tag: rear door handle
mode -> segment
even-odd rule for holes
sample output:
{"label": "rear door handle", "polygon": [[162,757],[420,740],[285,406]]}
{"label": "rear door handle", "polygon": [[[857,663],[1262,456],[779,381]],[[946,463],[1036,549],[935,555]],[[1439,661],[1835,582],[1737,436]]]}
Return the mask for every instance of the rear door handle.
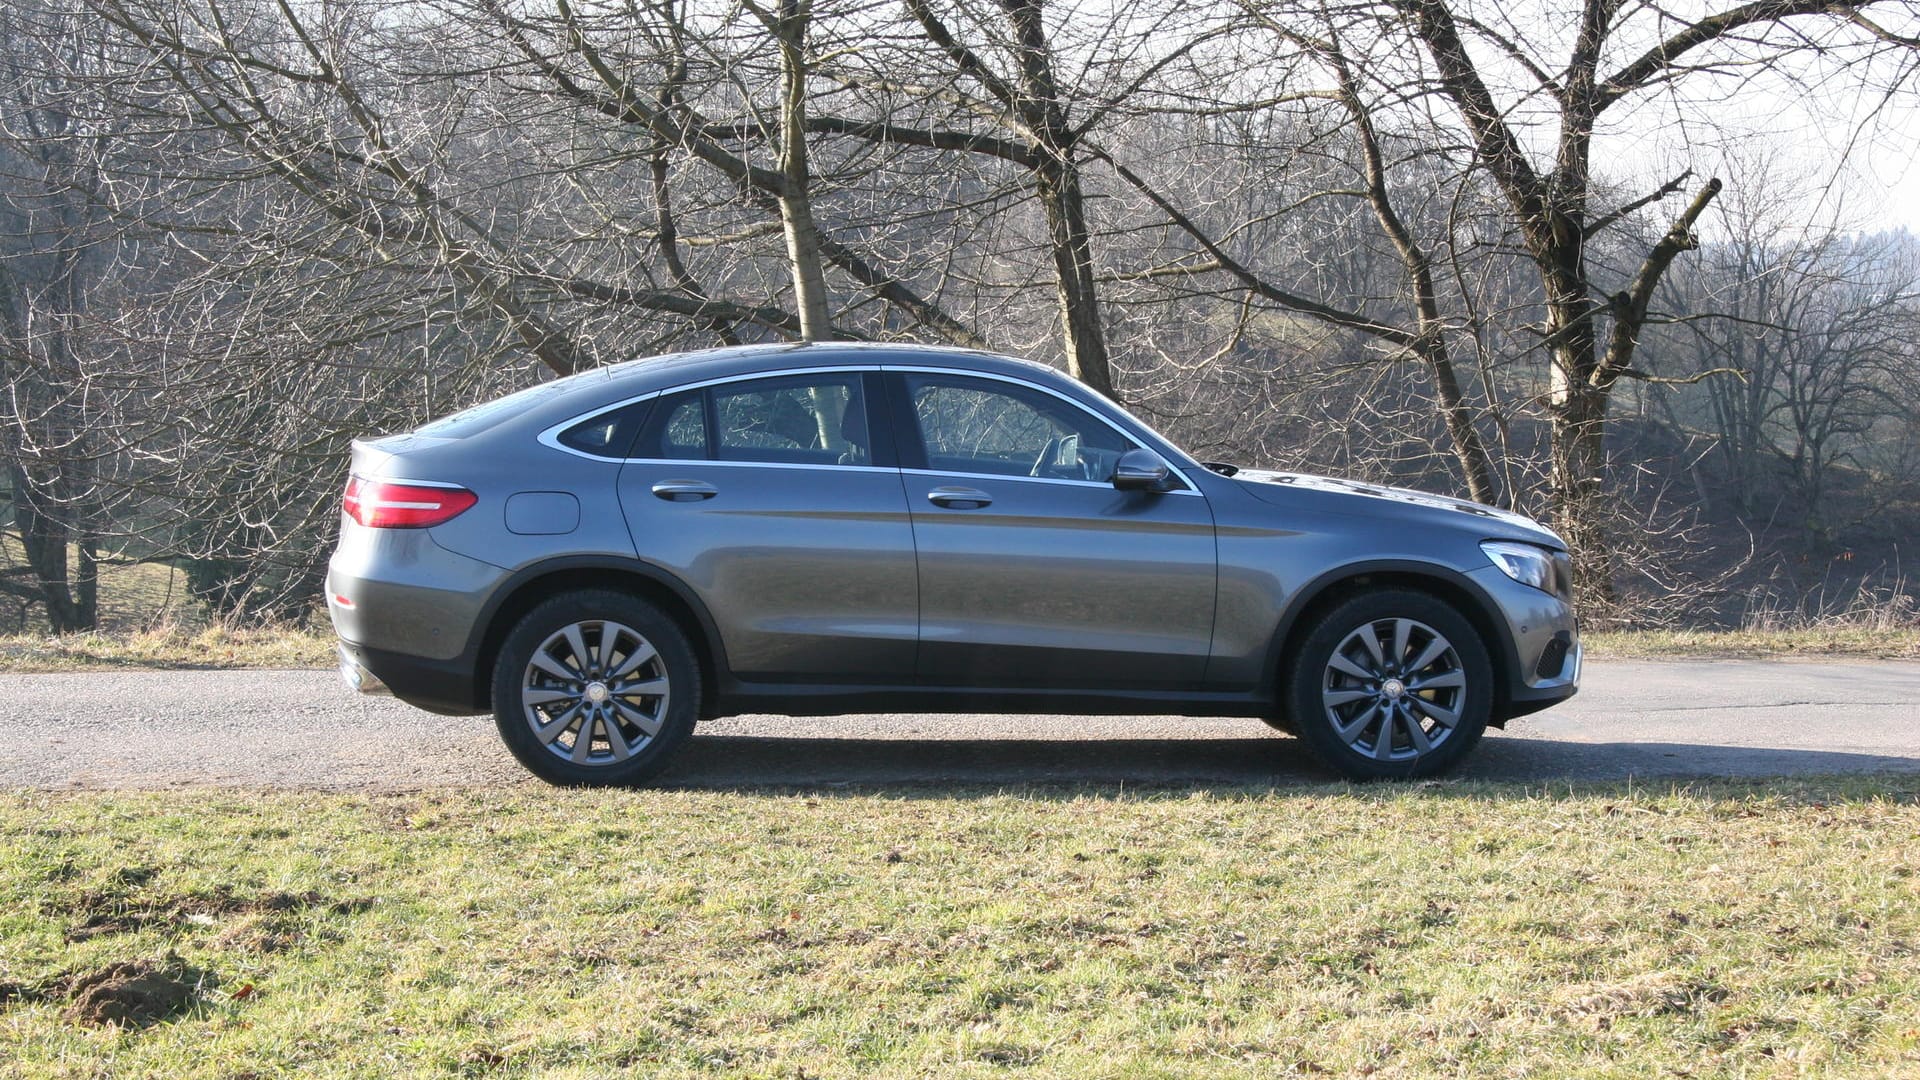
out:
{"label": "rear door handle", "polygon": [[709,499],[717,495],[718,491],[714,486],[703,481],[682,479],[669,479],[654,483],[651,488],[652,493],[657,497],[666,501],[687,502]]}
{"label": "rear door handle", "polygon": [[990,505],[993,499],[985,492],[974,488],[955,486],[934,488],[927,496],[932,503],[943,508],[958,509],[975,509]]}

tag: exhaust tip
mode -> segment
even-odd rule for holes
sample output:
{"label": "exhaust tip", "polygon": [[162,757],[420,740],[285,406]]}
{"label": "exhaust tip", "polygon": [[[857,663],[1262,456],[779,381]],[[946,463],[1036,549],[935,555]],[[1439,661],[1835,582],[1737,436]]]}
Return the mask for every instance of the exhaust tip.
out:
{"label": "exhaust tip", "polygon": [[343,643],[336,646],[339,659],[338,672],[342,680],[349,688],[363,695],[376,696],[392,696],[392,692],[388,686],[371,672],[365,668],[353,657]]}

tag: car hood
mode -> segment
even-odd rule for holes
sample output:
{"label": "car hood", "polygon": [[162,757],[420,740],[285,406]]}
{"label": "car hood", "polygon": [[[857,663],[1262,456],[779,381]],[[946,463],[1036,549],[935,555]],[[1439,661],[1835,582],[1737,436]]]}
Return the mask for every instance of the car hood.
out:
{"label": "car hood", "polygon": [[1337,512],[1364,513],[1391,505],[1413,508],[1416,514],[1433,511],[1472,516],[1487,523],[1489,537],[1499,534],[1565,550],[1566,544],[1554,531],[1523,515],[1474,502],[1406,488],[1384,486],[1338,478],[1268,470],[1240,468],[1232,476],[1262,501],[1277,502],[1284,498],[1283,491],[1301,492],[1323,497],[1332,496],[1336,502],[1346,504],[1326,507]]}

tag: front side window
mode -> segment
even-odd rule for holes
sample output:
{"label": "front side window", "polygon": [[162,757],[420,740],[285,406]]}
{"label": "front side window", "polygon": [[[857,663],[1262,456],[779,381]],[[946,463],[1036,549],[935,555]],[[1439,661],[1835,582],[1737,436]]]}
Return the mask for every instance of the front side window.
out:
{"label": "front side window", "polygon": [[922,438],[929,470],[1103,482],[1109,479],[1120,455],[1137,445],[1095,416],[1058,399],[1017,385],[955,376],[907,374],[907,391]]}

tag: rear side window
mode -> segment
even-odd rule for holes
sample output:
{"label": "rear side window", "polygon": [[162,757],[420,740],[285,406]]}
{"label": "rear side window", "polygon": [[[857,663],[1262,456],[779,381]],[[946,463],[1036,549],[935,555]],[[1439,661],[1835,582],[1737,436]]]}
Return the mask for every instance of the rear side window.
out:
{"label": "rear side window", "polygon": [[709,458],[710,443],[706,419],[704,393],[698,390],[691,390],[658,399],[629,455],[634,458],[664,460],[704,460]]}
{"label": "rear side window", "polygon": [[652,409],[653,401],[642,401],[602,414],[576,424],[559,434],[557,438],[562,445],[590,456],[619,460],[629,456],[629,449]]}
{"label": "rear side window", "polygon": [[658,460],[707,460],[814,465],[867,465],[873,462],[863,378],[860,373],[831,373],[816,375],[786,376],[723,384],[662,397],[640,428],[629,457]]}
{"label": "rear side window", "polygon": [[774,378],[712,388],[719,460],[818,465],[865,465],[871,461],[861,377],[857,373]]}

